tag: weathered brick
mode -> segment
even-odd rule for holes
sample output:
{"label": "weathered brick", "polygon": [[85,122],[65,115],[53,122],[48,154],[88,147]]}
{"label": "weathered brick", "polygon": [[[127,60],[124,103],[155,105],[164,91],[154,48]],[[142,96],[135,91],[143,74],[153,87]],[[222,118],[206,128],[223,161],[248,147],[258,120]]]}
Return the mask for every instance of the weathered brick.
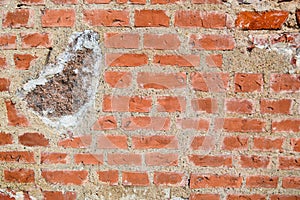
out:
{"label": "weathered brick", "polygon": [[3,152],[0,152],[0,161],[5,162],[11,162],[28,163],[35,163],[34,154],[33,152],[23,151],[7,151]]}
{"label": "weathered brick", "polygon": [[0,78],[0,92],[9,91],[10,83],[11,83],[9,79],[7,78]]}
{"label": "weathered brick", "polygon": [[207,55],[205,59],[207,65],[211,67],[215,67],[222,68],[223,62],[223,55],[221,54],[209,54],[211,55]]}
{"label": "weathered brick", "polygon": [[44,4],[44,0],[21,0],[21,2],[27,5],[43,5]]}
{"label": "weathered brick", "polygon": [[66,164],[67,162],[67,154],[65,153],[48,153],[44,152],[42,153],[41,154],[41,163],[44,164]]}
{"label": "weathered brick", "polygon": [[13,143],[13,139],[12,135],[8,133],[0,132],[0,146],[3,145],[11,144]]}
{"label": "weathered brick", "polygon": [[15,104],[12,101],[8,100],[6,101],[5,102],[7,111],[8,123],[9,126],[20,126],[25,127],[29,126],[29,122],[28,119],[15,108]]}
{"label": "weathered brick", "polygon": [[186,185],[185,181],[185,177],[183,173],[171,172],[154,172],[154,174],[153,181],[155,185],[160,186],[184,186]]}
{"label": "weathered brick", "polygon": [[87,4],[107,4],[111,2],[113,0],[85,0],[83,1]]}
{"label": "weathered brick", "polygon": [[279,195],[272,195],[270,196],[270,200],[298,200],[300,199],[300,195],[283,195],[277,194]]}
{"label": "weathered brick", "polygon": [[215,148],[216,142],[214,137],[212,136],[195,136],[192,141],[190,146],[191,146],[192,151],[193,150],[213,150]]}
{"label": "weathered brick", "polygon": [[261,113],[279,114],[290,114],[291,111],[292,101],[291,99],[284,99],[276,100],[262,99],[260,102],[260,109]]}
{"label": "weathered brick", "polygon": [[37,57],[37,56],[29,54],[14,54],[14,60],[15,66],[17,69],[24,70],[28,70],[33,62]]}
{"label": "weathered brick", "polygon": [[213,28],[222,28],[226,27],[226,14],[218,12],[197,11],[195,10],[191,11],[179,10],[181,11],[176,11],[175,16],[175,26],[184,27],[194,27]]}
{"label": "weathered brick", "polygon": [[111,165],[128,165],[137,166],[141,166],[142,162],[142,158],[140,154],[128,153],[109,153],[107,156],[108,164]]}
{"label": "weathered brick", "polygon": [[16,169],[12,170],[4,170],[4,180],[8,182],[26,183],[32,183],[36,180],[35,179],[34,171],[30,169]]}
{"label": "weathered brick", "polygon": [[112,130],[117,128],[117,122],[115,117],[113,116],[100,116],[94,124],[92,129],[95,130]]}
{"label": "weathered brick", "polygon": [[240,159],[240,163],[241,167],[246,168],[267,168],[270,162],[270,158],[268,157],[252,155],[252,156],[241,155]]}
{"label": "weathered brick", "polygon": [[76,200],[76,192],[66,191],[62,192],[60,191],[43,191],[43,194],[44,200]]}
{"label": "weathered brick", "polygon": [[235,47],[235,42],[233,37],[229,35],[198,35],[192,34],[190,38],[190,42],[189,42],[192,48],[192,49],[205,50],[233,50]]}
{"label": "weathered brick", "polygon": [[128,147],[127,140],[127,136],[125,135],[99,135],[97,138],[97,148],[102,149],[127,149]]}
{"label": "weathered brick", "polygon": [[271,138],[259,137],[255,137],[253,141],[254,144],[253,149],[255,149],[261,151],[272,151],[277,150],[281,151],[282,150],[282,146],[284,141],[284,138]]}
{"label": "weathered brick", "polygon": [[109,87],[118,88],[126,88],[130,86],[132,81],[132,76],[131,72],[122,72],[107,71],[104,75],[105,82],[109,84],[111,86]]}
{"label": "weathered brick", "polygon": [[220,0],[192,0],[192,3],[197,4],[220,4],[224,1]]}
{"label": "weathered brick", "polygon": [[272,124],[272,132],[286,132],[295,133],[300,131],[300,119],[283,119],[285,120],[273,121]]}
{"label": "weathered brick", "polygon": [[238,73],[236,74],[235,75],[235,92],[260,92],[262,89],[263,85],[263,81],[262,74],[250,74]]}
{"label": "weathered brick", "polygon": [[292,138],[290,141],[290,143],[292,147],[293,150],[297,152],[300,152],[300,138]]}
{"label": "weathered brick", "polygon": [[81,163],[85,165],[99,165],[103,164],[103,154],[96,154],[86,153],[82,153],[80,154],[75,154],[74,156],[74,160],[75,164],[81,164]]}
{"label": "weathered brick", "polygon": [[251,176],[246,178],[246,187],[255,188],[276,188],[278,184],[278,177],[260,176]]}
{"label": "weathered brick", "polygon": [[1,56],[0,57],[0,69],[5,69],[7,66],[6,58]]}
{"label": "weathered brick", "polygon": [[21,135],[18,137],[19,143],[25,146],[49,146],[49,141],[43,134],[39,133],[34,133],[34,132],[32,133],[25,133]]}
{"label": "weathered brick", "polygon": [[61,146],[65,148],[86,148],[90,145],[92,140],[91,135],[85,135],[81,136],[78,136],[70,138],[60,140],[58,143],[58,146]]}
{"label": "weathered brick", "polygon": [[200,56],[196,55],[155,55],[154,58],[153,62],[160,65],[165,66],[169,66],[184,67],[195,67],[199,65],[200,63]]}
{"label": "weathered brick", "polygon": [[41,176],[42,174],[42,176],[47,182],[51,184],[70,185],[81,185],[87,180],[88,172],[89,171],[78,171],[80,170],[74,171],[67,171],[69,170],[62,171],[56,170],[58,171],[42,170]]}
{"label": "weathered brick", "polygon": [[294,170],[299,170],[300,168],[300,158],[289,156],[291,157],[279,157],[279,169]]}
{"label": "weathered brick", "polygon": [[183,119],[178,119],[176,122],[177,127],[181,129],[183,129],[192,130],[192,129],[200,131],[207,131],[209,128],[209,120],[205,119],[187,118]]}
{"label": "weathered brick", "polygon": [[58,4],[77,4],[78,2],[78,0],[51,0],[53,3]]}
{"label": "weathered brick", "polygon": [[75,11],[72,9],[59,9],[55,10],[45,10],[42,16],[42,27],[73,27],[75,23]]}
{"label": "weathered brick", "polygon": [[134,14],[135,27],[169,27],[170,20],[168,16],[166,15],[165,11],[161,10],[136,10]]}
{"label": "weathered brick", "polygon": [[167,89],[184,88],[186,85],[186,74],[182,72],[176,73],[161,73],[143,72],[139,72],[137,76],[137,82],[139,87],[147,89],[153,88],[154,89]]}
{"label": "weathered brick", "polygon": [[282,186],[283,188],[287,188],[300,189],[300,177],[284,177],[282,181]]}
{"label": "weathered brick", "polygon": [[144,40],[143,45],[144,43],[144,48],[148,49],[165,50],[174,50],[179,48],[180,46],[180,41],[177,35],[175,34],[144,34]]}
{"label": "weathered brick", "polygon": [[261,30],[265,29],[270,30],[277,29],[281,29],[281,28],[283,24],[287,19],[289,14],[287,11],[267,11],[257,12],[247,11],[243,11],[238,14],[238,15],[235,23],[237,28],[238,27],[244,30]]}
{"label": "weathered brick", "polygon": [[277,93],[280,92],[299,92],[300,90],[300,75],[292,74],[272,74],[271,77],[271,86],[270,86],[273,91]]}
{"label": "weathered brick", "polygon": [[182,97],[162,96],[164,97],[158,97],[157,102],[157,111],[160,112],[181,112],[185,111],[186,106],[186,102],[184,98]]}
{"label": "weathered brick", "polygon": [[146,54],[119,54],[115,53],[113,54],[106,54],[105,61],[106,59],[106,65],[112,67],[117,67],[115,66],[122,67],[133,67],[142,66],[148,64],[148,58]]}
{"label": "weathered brick", "polygon": [[104,43],[105,47],[110,48],[131,49],[134,49],[139,48],[139,42],[140,38],[139,34],[135,33],[119,33],[115,32],[113,33],[107,33],[105,34]]}
{"label": "weathered brick", "polygon": [[118,10],[84,10],[83,12],[84,18],[83,18],[85,22],[92,26],[99,26],[118,27],[124,27],[129,26],[129,13],[128,11]]}
{"label": "weathered brick", "polygon": [[126,186],[148,186],[150,183],[148,175],[148,173],[144,172],[122,172],[122,184]]}
{"label": "weathered brick", "polygon": [[248,146],[248,137],[244,136],[228,136],[224,138],[223,141],[222,149],[227,150],[247,150]]}
{"label": "weathered brick", "polygon": [[216,187],[233,188],[240,188],[242,184],[242,177],[235,176],[229,175],[215,175],[209,174],[205,175],[197,174],[191,174],[190,181],[190,187],[191,189],[202,188],[212,188]]}
{"label": "weathered brick", "polygon": [[259,194],[231,194],[227,196],[226,200],[266,200],[266,196]]}
{"label": "weathered brick", "polygon": [[33,15],[34,14],[32,10],[26,9],[18,9],[16,10],[11,12],[9,11],[5,13],[3,21],[3,27],[6,28],[10,27],[13,28],[28,27],[26,28],[33,27],[32,19]]}
{"label": "weathered brick", "polygon": [[111,185],[118,185],[118,183],[119,175],[117,170],[110,170],[106,171],[99,171],[97,172],[100,183],[105,183]]}
{"label": "weathered brick", "polygon": [[151,166],[177,166],[178,164],[178,154],[164,153],[152,152],[154,153],[147,153],[145,156],[145,161],[146,165]]}
{"label": "weathered brick", "polygon": [[224,92],[228,89],[229,75],[230,74],[224,73],[206,73],[194,72],[192,73],[191,74],[191,83],[194,90],[205,92]]}
{"label": "weathered brick", "polygon": [[1,34],[0,37],[0,49],[4,50],[9,49],[16,49],[16,40],[18,38],[14,35],[6,34]]}
{"label": "weathered brick", "polygon": [[218,104],[216,99],[208,98],[194,98],[193,100],[192,98],[191,104],[194,111],[200,111],[208,113],[216,113],[218,110]]}
{"label": "weathered brick", "polygon": [[22,43],[22,47],[25,48],[47,48],[51,47],[51,43],[50,38],[48,33],[26,33],[22,34],[21,35]]}
{"label": "weathered brick", "polygon": [[237,113],[248,114],[253,113],[253,108],[254,106],[252,102],[246,99],[227,99],[226,102],[226,108],[227,112],[233,113]]}
{"label": "weathered brick", "polygon": [[196,193],[192,193],[190,196],[189,200],[209,200],[207,199],[212,200],[220,200],[220,195],[218,194],[204,194]]}
{"label": "weathered brick", "polygon": [[177,149],[178,147],[178,141],[177,137],[169,135],[155,135],[151,136],[133,136],[132,139],[133,148],[136,149]]}
{"label": "weathered brick", "polygon": [[208,167],[232,167],[232,157],[230,156],[221,155],[217,156],[205,155],[198,155],[192,154],[194,155],[189,155],[189,161],[195,165],[195,166]]}
{"label": "weathered brick", "polygon": [[223,130],[224,130],[228,132],[263,132],[265,128],[265,122],[259,119],[254,119],[236,118],[226,118],[223,120],[221,120],[223,125]]}

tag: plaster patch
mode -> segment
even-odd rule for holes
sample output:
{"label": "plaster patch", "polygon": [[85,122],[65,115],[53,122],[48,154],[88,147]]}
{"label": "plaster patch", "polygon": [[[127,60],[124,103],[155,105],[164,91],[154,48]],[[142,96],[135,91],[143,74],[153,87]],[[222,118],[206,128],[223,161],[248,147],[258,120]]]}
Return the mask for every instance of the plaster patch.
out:
{"label": "plaster patch", "polygon": [[64,52],[58,56],[56,63],[46,65],[39,75],[39,77],[33,80],[28,81],[23,87],[24,92],[23,97],[31,109],[47,124],[57,129],[66,128],[74,128],[82,118],[83,119],[90,107],[94,105],[95,96],[98,85],[102,56],[98,41],[100,36],[95,32],[88,30],[75,33],[70,37],[69,44]]}

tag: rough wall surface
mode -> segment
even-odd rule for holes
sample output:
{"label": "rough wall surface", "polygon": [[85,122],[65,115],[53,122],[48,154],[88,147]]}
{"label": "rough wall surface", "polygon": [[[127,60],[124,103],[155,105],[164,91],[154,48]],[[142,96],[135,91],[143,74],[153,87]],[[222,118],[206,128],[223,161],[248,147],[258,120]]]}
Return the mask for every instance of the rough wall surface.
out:
{"label": "rough wall surface", "polygon": [[[258,200],[300,200],[300,194],[300,9],[299,0],[145,0],[0,0],[0,118],[0,199],[36,199],[59,200],[88,199],[144,199],[237,200],[241,199]],[[97,35],[101,56],[92,56],[88,47],[69,56],[63,70],[54,75],[35,92],[26,93],[23,86],[32,80],[37,79],[46,66],[56,66],[70,45],[70,37],[89,29]],[[76,115],[71,127],[46,124],[41,115],[51,113],[51,117],[71,116],[89,99],[91,104],[85,115]],[[97,69],[94,73],[97,83],[90,82],[90,76],[84,76],[86,63],[94,63]],[[96,94],[88,92],[88,86],[95,86]],[[77,100],[73,102],[63,98],[68,95]],[[88,56],[90,62],[81,62]],[[69,82],[79,78],[81,82]]]}

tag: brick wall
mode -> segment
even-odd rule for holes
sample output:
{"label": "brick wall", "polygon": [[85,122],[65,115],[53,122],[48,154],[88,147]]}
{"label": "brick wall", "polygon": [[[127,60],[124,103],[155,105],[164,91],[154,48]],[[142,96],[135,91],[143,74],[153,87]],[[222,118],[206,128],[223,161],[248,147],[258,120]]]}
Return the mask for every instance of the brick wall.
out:
{"label": "brick wall", "polygon": [[[250,0],[96,0],[0,0],[1,9],[0,24],[0,117],[0,199],[45,199],[49,200],[98,199],[150,199],[231,200],[246,199],[293,200],[300,199],[300,58],[300,5],[298,0],[258,1]],[[98,119],[89,119],[88,128],[76,133],[67,130],[63,133],[47,125],[31,110],[20,96],[24,83],[31,79],[36,78],[45,65],[55,61],[57,56],[65,49],[72,33],[89,29],[100,34],[99,42],[103,54],[100,79],[93,111]]]}

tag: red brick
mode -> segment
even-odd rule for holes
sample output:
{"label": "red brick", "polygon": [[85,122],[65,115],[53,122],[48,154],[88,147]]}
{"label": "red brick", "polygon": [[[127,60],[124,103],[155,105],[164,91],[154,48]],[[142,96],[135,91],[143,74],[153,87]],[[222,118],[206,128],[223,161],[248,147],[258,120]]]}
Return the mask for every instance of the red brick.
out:
{"label": "red brick", "polygon": [[248,137],[242,136],[228,136],[224,138],[223,141],[222,149],[227,150],[247,150],[248,146]]}
{"label": "red brick", "polygon": [[173,4],[178,2],[181,0],[151,0],[151,4],[164,4],[162,5],[169,4]]}
{"label": "red brick", "polygon": [[194,111],[203,111],[207,113],[216,113],[218,110],[218,104],[216,99],[208,98],[198,98],[196,99],[192,99],[191,104]]}
{"label": "red brick", "polygon": [[137,76],[137,82],[139,87],[141,88],[150,89],[150,88],[157,89],[167,89],[184,88],[186,85],[186,73],[182,72],[176,73],[159,73],[143,72],[139,72]]}
{"label": "red brick", "polygon": [[142,162],[142,158],[141,155],[132,153],[109,153],[107,156],[108,164],[111,165],[128,165],[137,166],[141,166]]}
{"label": "red brick", "polygon": [[132,81],[132,76],[131,72],[122,72],[106,71],[104,75],[105,82],[109,84],[110,87],[117,88],[126,88],[130,86]]}
{"label": "red brick", "polygon": [[13,170],[4,170],[4,180],[8,182],[26,183],[33,183],[35,180],[34,171],[29,169],[15,169]]}
{"label": "red brick", "polygon": [[1,57],[0,55],[0,70],[3,69],[5,69],[7,66],[6,58],[5,57]]}
{"label": "red brick", "polygon": [[8,28],[9,27],[13,28],[28,27],[33,27],[33,24],[31,19],[33,16],[33,11],[32,11],[28,9],[18,9],[11,12],[9,11],[4,14],[3,25],[4,28]]}
{"label": "red brick", "polygon": [[290,114],[291,110],[292,102],[292,100],[288,99],[274,100],[262,99],[260,102],[260,109],[261,113],[279,114]]}
{"label": "red brick", "polygon": [[142,66],[148,64],[148,58],[146,54],[121,54],[115,53],[113,54],[106,54],[105,61],[106,59],[106,65],[112,67],[117,67],[115,66],[122,67],[133,67]]}
{"label": "red brick", "polygon": [[230,74],[224,73],[204,73],[194,72],[192,73],[191,74],[191,83],[194,90],[205,92],[224,92],[228,89],[229,75]]}
{"label": "red brick", "polygon": [[283,24],[287,19],[289,14],[287,11],[265,11],[261,12],[243,11],[238,14],[235,24],[236,26],[244,30],[260,30],[267,29],[265,30],[281,29],[281,28]]}
{"label": "red brick", "polygon": [[226,14],[218,12],[212,12],[194,10],[192,11],[179,10],[181,11],[176,11],[175,16],[175,26],[184,27],[193,27],[214,28],[222,28],[226,27]]}
{"label": "red brick", "polygon": [[41,174],[42,176],[46,181],[47,182],[51,184],[72,185],[81,185],[86,181],[88,174],[88,172],[86,171],[57,171],[43,170]]}
{"label": "red brick", "polygon": [[51,42],[48,33],[30,33],[26,34],[21,34],[22,44],[22,48],[47,48],[51,47]]}
{"label": "red brick", "polygon": [[105,47],[110,48],[115,48],[128,49],[132,49],[139,48],[139,42],[140,38],[139,34],[133,33],[120,33],[114,32],[116,33],[107,33],[105,34],[104,43]]}
{"label": "red brick", "polygon": [[152,136],[133,136],[132,139],[133,148],[136,149],[177,149],[178,147],[178,141],[176,137],[175,136],[167,135],[154,135]]}
{"label": "red brick", "polygon": [[217,67],[222,68],[223,61],[223,57],[222,54],[209,54],[211,55],[207,55],[205,59],[207,65],[211,67]]}
{"label": "red brick", "polygon": [[74,160],[75,164],[81,164],[81,163],[85,165],[99,165],[103,164],[103,155],[101,154],[82,153],[80,154],[75,154],[74,156]]}
{"label": "red brick", "polygon": [[116,170],[110,170],[106,171],[99,171],[97,172],[99,180],[102,183],[106,183],[110,185],[118,185],[118,177],[119,179],[118,171]]}
{"label": "red brick", "polygon": [[228,195],[226,199],[227,200],[266,200],[266,196],[258,194],[231,194],[233,195]]}
{"label": "red brick", "polygon": [[44,164],[66,164],[67,162],[67,154],[65,153],[41,153],[41,163]]}
{"label": "red brick", "polygon": [[0,152],[0,161],[5,162],[11,162],[28,163],[35,163],[34,155],[33,152],[21,151],[8,151],[4,152]]}
{"label": "red brick", "polygon": [[146,165],[151,166],[177,166],[178,164],[178,155],[176,154],[166,153],[162,153],[155,152],[151,153],[147,153],[145,156],[145,161]]}
{"label": "red brick", "polygon": [[273,121],[272,124],[272,132],[286,132],[295,133],[300,131],[300,119],[284,119],[286,120],[277,121]]}
{"label": "red brick", "polygon": [[254,106],[252,102],[246,99],[230,99],[226,100],[226,108],[227,112],[233,113],[237,113],[248,114],[253,113],[253,108]]}
{"label": "red brick", "polygon": [[270,200],[300,200],[300,195],[271,195]]}
{"label": "red brick", "polygon": [[25,146],[49,146],[49,141],[43,134],[39,133],[24,133],[18,137],[19,143]]}
{"label": "red brick", "polygon": [[184,98],[182,97],[178,97],[165,96],[161,97],[158,97],[157,102],[157,111],[160,112],[181,112],[185,111],[186,106],[186,102]]}
{"label": "red brick", "polygon": [[272,74],[271,77],[271,89],[275,92],[298,92],[300,89],[300,75],[292,74]]}
{"label": "red brick", "polygon": [[23,3],[27,5],[43,5],[44,4],[44,0],[22,0],[22,4]]}
{"label": "red brick", "polygon": [[228,35],[198,35],[192,34],[190,38],[190,42],[189,42],[192,48],[192,49],[205,50],[233,50],[235,47],[235,42],[232,36]]}
{"label": "red brick", "polygon": [[276,188],[278,184],[278,177],[260,176],[251,176],[246,178],[246,187],[255,188]]}
{"label": "red brick", "polygon": [[0,132],[0,146],[3,145],[11,144],[13,143],[13,139],[11,134],[6,133],[2,132]]}
{"label": "red brick", "polygon": [[300,138],[292,138],[290,142],[291,146],[293,150],[293,151],[300,152]]}
{"label": "red brick", "polygon": [[9,90],[10,84],[10,80],[7,78],[0,78],[0,92],[10,91]]}
{"label": "red brick", "polygon": [[180,41],[177,35],[175,34],[144,34],[144,48],[147,49],[166,50],[174,50],[179,48],[180,46]]}
{"label": "red brick", "polygon": [[73,27],[75,23],[75,11],[72,9],[59,9],[55,10],[45,10],[42,16],[42,27]]}
{"label": "red brick", "polygon": [[232,157],[230,156],[220,155],[220,156],[202,155],[198,155],[192,154],[194,155],[189,155],[189,161],[195,165],[195,166],[206,167],[232,167]]}
{"label": "red brick", "polygon": [[197,4],[221,4],[222,2],[222,0],[192,0],[192,3]]}
{"label": "red brick", "polygon": [[78,0],[51,0],[53,3],[58,4],[77,4],[78,2]]}
{"label": "red brick", "polygon": [[43,191],[44,200],[76,200],[76,193],[74,192],[67,191],[63,192],[59,191]]}
{"label": "red brick", "polygon": [[121,112],[126,112],[130,111],[131,112],[149,112],[152,106],[152,102],[151,97],[143,97],[135,96],[131,97],[127,96],[110,96],[106,95],[105,97],[104,95],[103,106],[103,111],[106,112],[110,112],[114,111]]}
{"label": "red brick", "polygon": [[29,122],[25,116],[18,111],[15,107],[15,104],[11,102],[13,101],[8,100],[6,101],[5,102],[7,111],[8,123],[9,126],[20,126],[25,127],[29,126]]}
{"label": "red brick", "polygon": [[279,157],[279,169],[294,170],[299,170],[300,168],[300,158],[292,157]]}
{"label": "red brick", "polygon": [[97,148],[102,149],[126,149],[128,148],[127,141],[127,136],[125,135],[99,135],[97,138]]}
{"label": "red brick", "polygon": [[283,188],[287,188],[300,189],[300,177],[284,177],[282,181],[282,186]]}
{"label": "red brick", "polygon": [[171,172],[154,172],[154,174],[153,181],[155,185],[160,186],[186,186],[185,177],[183,173]]}
{"label": "red brick", "polygon": [[223,126],[223,130],[227,131],[228,132],[263,132],[265,127],[265,122],[260,120],[261,119],[253,119],[235,118],[225,118],[224,121]]}
{"label": "red brick", "polygon": [[195,174],[191,174],[190,183],[190,188],[194,189],[199,188],[213,188],[217,187],[232,188],[240,188],[242,184],[242,177],[235,176],[229,175],[215,175],[207,174],[209,175]]}
{"label": "red brick", "polygon": [[83,13],[85,22],[92,26],[99,26],[118,27],[124,27],[129,26],[129,13],[128,11],[120,10],[84,10]]}
{"label": "red brick", "polygon": [[85,0],[83,1],[87,4],[107,4],[111,2],[111,0]]}
{"label": "red brick", "polygon": [[7,49],[16,49],[16,36],[14,35],[4,34],[6,35],[1,34],[3,35],[0,35],[0,49],[4,50]]}
{"label": "red brick", "polygon": [[252,156],[241,155],[240,159],[240,163],[241,167],[246,168],[267,168],[270,163],[270,158],[268,157],[252,155]]}
{"label": "red brick", "polygon": [[235,75],[235,92],[258,92],[262,91],[263,81],[263,79],[262,74],[248,74],[238,73],[236,74]]}
{"label": "red brick", "polygon": [[214,137],[212,136],[195,136],[192,141],[191,144],[191,149],[194,150],[210,150],[214,149],[216,144],[215,142],[216,142]]}
{"label": "red brick", "polygon": [[38,56],[34,56],[30,54],[14,54],[14,60],[15,66],[17,69],[24,70],[28,70],[30,68],[32,61],[36,59],[37,57]]}
{"label": "red brick", "polygon": [[161,10],[136,10],[134,14],[135,27],[169,27],[170,20],[168,16],[166,15],[165,11]]}
{"label": "red brick", "polygon": [[200,56],[198,55],[155,55],[154,58],[153,62],[160,65],[165,66],[172,65],[170,66],[183,67],[194,67],[199,66],[200,62]]}
{"label": "red brick", "polygon": [[166,117],[130,117],[126,118],[123,118],[122,123],[122,128],[125,130],[153,130],[157,131],[162,130],[169,130],[170,128],[170,119]]}
{"label": "red brick", "polygon": [[254,144],[253,149],[261,151],[263,150],[268,151],[277,150],[281,151],[282,150],[282,146],[284,141],[284,138],[271,138],[259,137],[255,137],[253,142]]}
{"label": "red brick", "polygon": [[122,184],[126,186],[148,186],[150,184],[148,174],[145,172],[122,172]]}
{"label": "red brick", "polygon": [[196,193],[192,193],[190,196],[189,200],[220,200],[220,195],[218,194],[204,194]]}
{"label": "red brick", "polygon": [[96,122],[95,122],[93,126],[93,130],[112,130],[117,128],[117,122],[115,117],[113,116],[100,116]]}
{"label": "red brick", "polygon": [[58,146],[61,146],[65,148],[88,148],[86,147],[90,146],[92,139],[91,135],[85,135],[81,136],[78,136],[61,140],[58,142]]}
{"label": "red brick", "polygon": [[191,130],[192,129],[200,131],[207,131],[209,128],[209,121],[205,119],[178,119],[176,123],[177,127],[181,129],[187,129]]}
{"label": "red brick", "polygon": [[129,0],[130,3],[133,4],[145,5],[146,4],[146,0]]}

